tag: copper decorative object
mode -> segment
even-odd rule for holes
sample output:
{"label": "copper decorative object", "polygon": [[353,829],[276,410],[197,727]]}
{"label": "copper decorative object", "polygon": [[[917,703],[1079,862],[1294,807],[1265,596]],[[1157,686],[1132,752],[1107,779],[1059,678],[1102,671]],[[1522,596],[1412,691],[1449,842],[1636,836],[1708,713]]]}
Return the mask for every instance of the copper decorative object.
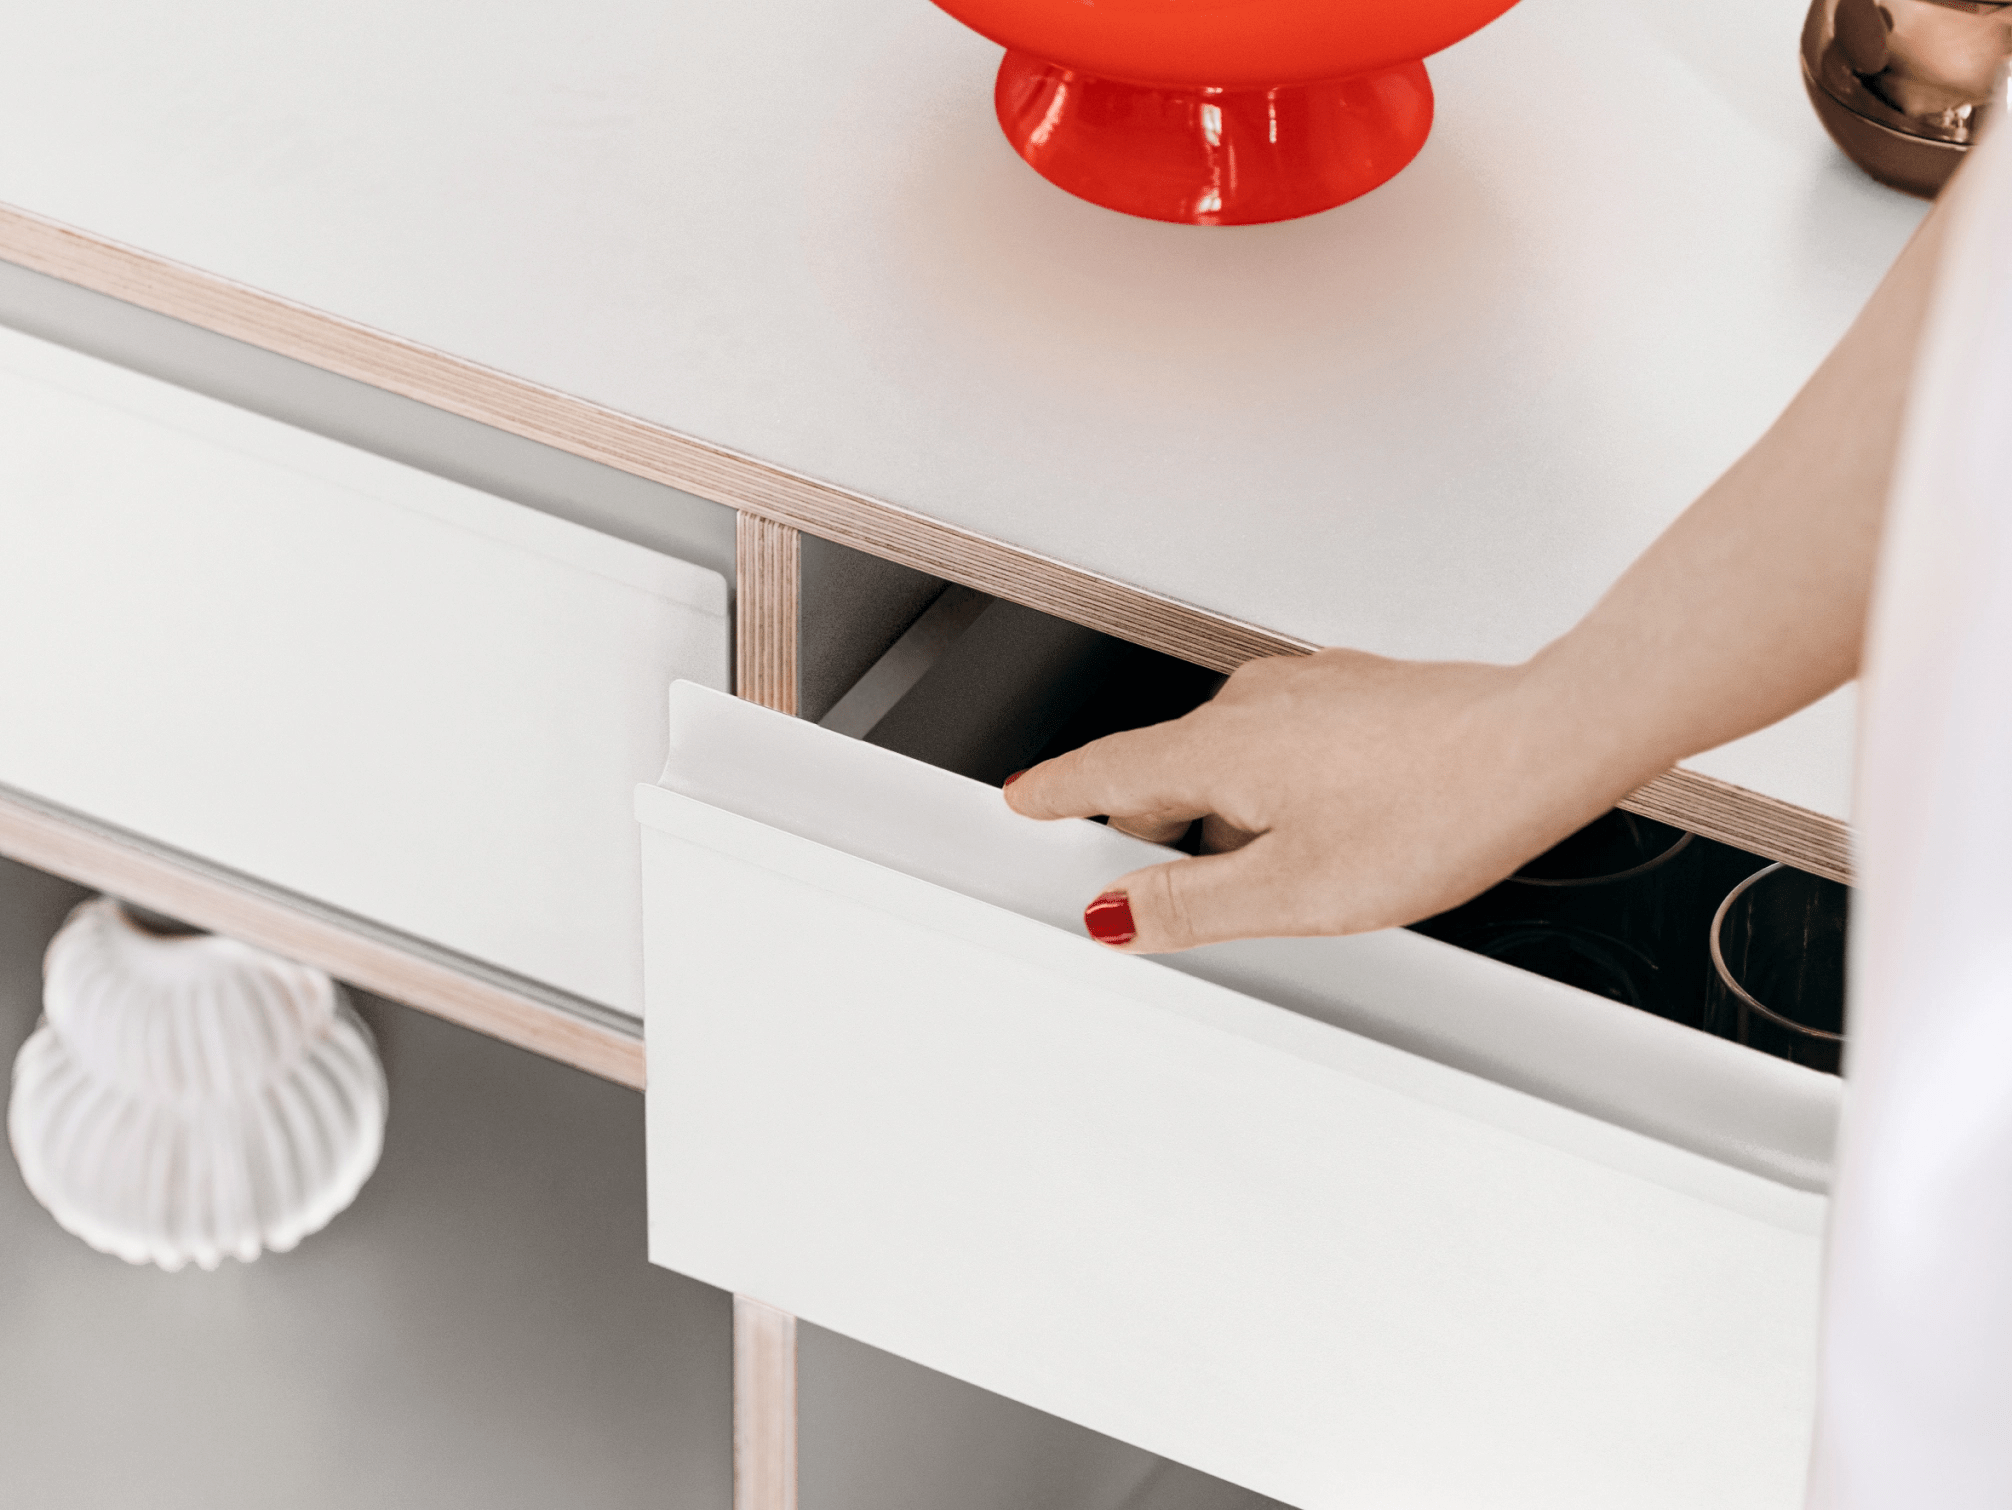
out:
{"label": "copper decorative object", "polygon": [[2012,4],[1975,0],[1813,0],[1802,35],[1802,71],[1809,98],[1830,135],[1853,161],[1881,183],[1931,198],[1951,176],[1993,105],[2007,60],[2012,58]]}

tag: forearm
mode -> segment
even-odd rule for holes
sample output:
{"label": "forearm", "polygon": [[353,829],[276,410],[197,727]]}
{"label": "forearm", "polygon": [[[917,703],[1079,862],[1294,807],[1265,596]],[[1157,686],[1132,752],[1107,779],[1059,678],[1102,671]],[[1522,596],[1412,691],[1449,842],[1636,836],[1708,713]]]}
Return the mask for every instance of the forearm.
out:
{"label": "forearm", "polygon": [[1578,626],[1531,661],[1527,677],[1532,704],[1575,741],[1574,760],[1615,797],[1687,756],[1766,726],[1817,699],[1856,674],[1881,526],[1919,334],[1928,307],[1950,196],[1945,194],[1843,340],[1772,428],[1647,551]]}

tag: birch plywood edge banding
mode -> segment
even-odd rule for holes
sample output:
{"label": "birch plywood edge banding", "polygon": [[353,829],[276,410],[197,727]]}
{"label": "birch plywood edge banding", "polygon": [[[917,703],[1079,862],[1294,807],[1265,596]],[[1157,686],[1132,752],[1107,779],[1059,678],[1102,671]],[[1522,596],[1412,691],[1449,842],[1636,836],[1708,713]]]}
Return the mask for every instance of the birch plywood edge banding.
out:
{"label": "birch plywood edge banding", "polygon": [[641,1027],[604,1008],[570,998],[368,923],[229,874],[0,787],[0,855],[319,969],[351,985],[638,1090],[645,1075]]}
{"label": "birch plywood edge banding", "polygon": [[1625,810],[1739,847],[1845,884],[1852,883],[1851,832],[1849,824],[1699,773],[1674,768],[1653,779],[1618,804]]}
{"label": "birch plywood edge banding", "polygon": [[[825,538],[1224,673],[1256,657],[1309,653],[1313,644],[1219,616],[772,465],[220,277],[0,203],[0,256],[21,266],[739,510],[744,533],[760,522]],[[1848,825],[1708,777],[1676,770],[1652,781],[1622,806],[1836,879],[1849,878]]]}
{"label": "birch plywood edge banding", "polygon": [[794,717],[798,704],[798,618],[800,591],[800,534],[796,529],[745,511],[737,517],[736,542],[735,658],[737,696]]}
{"label": "birch plywood edge banding", "polygon": [[798,1450],[796,1321],[793,1315],[738,1293],[733,1300],[734,1393],[733,1444],[734,1510],[798,1510]]}

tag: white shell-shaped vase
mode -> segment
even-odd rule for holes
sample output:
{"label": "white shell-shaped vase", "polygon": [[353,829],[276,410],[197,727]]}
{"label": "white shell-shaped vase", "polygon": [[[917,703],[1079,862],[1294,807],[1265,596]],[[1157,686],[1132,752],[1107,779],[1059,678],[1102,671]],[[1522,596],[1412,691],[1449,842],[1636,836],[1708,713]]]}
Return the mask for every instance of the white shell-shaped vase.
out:
{"label": "white shell-shaped vase", "polygon": [[101,897],[78,906],[52,941],[45,956],[45,1017],[16,1058],[8,1123],[12,1145],[28,1188],[62,1226],[100,1251],[170,1270],[289,1249],[349,1205],[378,1162],[387,1110],[386,1081],[369,1032],[326,974],[218,936],[160,934],[137,924],[116,901]]}

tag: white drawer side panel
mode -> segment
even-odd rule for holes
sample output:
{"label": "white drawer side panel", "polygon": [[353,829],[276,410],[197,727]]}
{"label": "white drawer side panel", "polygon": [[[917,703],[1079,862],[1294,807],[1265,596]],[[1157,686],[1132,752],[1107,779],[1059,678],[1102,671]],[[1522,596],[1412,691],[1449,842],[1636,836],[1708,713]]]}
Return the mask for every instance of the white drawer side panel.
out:
{"label": "white drawer side panel", "polygon": [[613,1007],[640,1012],[640,909],[630,791],[662,764],[664,687],[676,677],[726,685],[725,583],[715,574],[10,332],[0,332],[0,782]]}
{"label": "white drawer side panel", "polygon": [[[1636,1136],[1558,1109],[1615,1147],[1605,1160],[1525,1136],[1488,1108],[1516,1094],[717,810],[662,792],[644,794],[652,1259],[1301,1507],[1782,1507],[1799,1504],[1813,1377],[1818,1240],[1805,1219],[1773,1221],[1628,1170]],[[1784,1190],[1794,1213],[1822,1202]],[[1697,1161],[1735,1184],[1757,1178]]]}

